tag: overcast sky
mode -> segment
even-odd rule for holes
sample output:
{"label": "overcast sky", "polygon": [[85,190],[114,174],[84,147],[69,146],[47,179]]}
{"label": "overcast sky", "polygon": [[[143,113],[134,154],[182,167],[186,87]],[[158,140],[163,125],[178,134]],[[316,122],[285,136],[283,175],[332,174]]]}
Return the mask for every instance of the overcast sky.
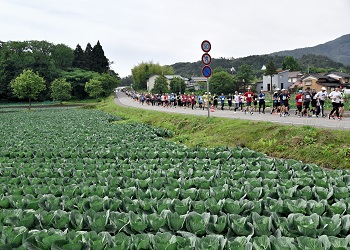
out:
{"label": "overcast sky", "polygon": [[169,65],[178,62],[194,62],[200,60],[203,53],[201,49],[201,42],[208,39],[213,47],[209,53],[212,58],[237,58],[252,55],[268,54],[273,52],[313,46],[333,40],[343,35],[350,33],[350,0],[344,0],[192,0],[58,0],[0,0],[0,41],[7,41],[44,40],[57,44],[63,43],[74,49],[78,43],[84,49],[89,41],[93,47],[99,40],[108,59],[115,63],[111,66],[122,78],[131,74],[131,69],[140,63],[152,61],[161,65]]}

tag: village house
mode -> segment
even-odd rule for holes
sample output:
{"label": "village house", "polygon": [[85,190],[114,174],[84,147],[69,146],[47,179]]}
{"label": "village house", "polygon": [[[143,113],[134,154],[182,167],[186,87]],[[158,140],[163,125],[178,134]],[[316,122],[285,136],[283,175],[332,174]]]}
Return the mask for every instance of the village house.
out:
{"label": "village house", "polygon": [[272,91],[278,88],[281,89],[286,89],[288,88],[293,84],[289,82],[288,78],[288,74],[289,70],[285,70],[279,72],[273,76],[272,77],[272,86],[271,83],[271,76],[263,76],[263,86],[262,90],[265,91]]}
{"label": "village house", "polygon": [[321,90],[322,87],[326,87],[328,93],[329,93],[337,87],[341,87],[345,89],[350,89],[350,83],[349,81],[350,75],[345,73],[339,72],[331,72],[327,74],[311,74],[308,76],[302,79],[302,83],[303,89],[304,90],[309,87],[311,89],[315,89],[317,92]]}

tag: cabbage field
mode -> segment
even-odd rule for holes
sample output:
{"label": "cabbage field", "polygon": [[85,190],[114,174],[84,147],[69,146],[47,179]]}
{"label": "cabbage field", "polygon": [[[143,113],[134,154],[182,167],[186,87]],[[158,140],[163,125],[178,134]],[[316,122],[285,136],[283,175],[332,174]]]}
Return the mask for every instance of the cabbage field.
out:
{"label": "cabbage field", "polygon": [[119,118],[99,111],[69,108],[35,109],[31,111],[0,109],[0,187],[1,191],[0,208],[0,249],[75,249],[236,249],[274,249],[278,250],[295,249],[349,249],[350,219],[350,196],[349,192],[350,172],[346,170],[326,170],[314,165],[292,160],[274,159],[245,148],[218,147],[213,149],[199,148],[190,148],[167,141],[166,137],[172,136],[170,131],[141,124],[117,123]]}

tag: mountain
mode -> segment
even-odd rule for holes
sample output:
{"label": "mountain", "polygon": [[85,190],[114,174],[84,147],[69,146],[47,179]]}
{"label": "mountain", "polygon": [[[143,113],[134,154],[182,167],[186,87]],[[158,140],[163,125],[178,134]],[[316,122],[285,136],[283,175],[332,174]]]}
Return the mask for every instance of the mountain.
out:
{"label": "mountain", "polygon": [[[261,69],[263,65],[267,65],[269,61],[273,61],[277,69],[278,68],[282,68],[282,63],[286,55],[287,56],[292,56],[297,59],[298,62],[304,72],[308,72],[310,67],[320,68],[333,71],[336,70],[344,70],[350,72],[350,34],[347,34],[332,41],[312,47],[300,48],[299,49],[282,51],[264,55],[255,55],[239,58],[213,58],[212,61],[211,66],[213,70],[220,67],[230,74],[233,67],[237,71],[240,65],[246,64],[250,65],[253,70],[254,75],[259,79],[263,73]],[[193,76],[198,76],[202,75],[201,70],[204,64],[200,61],[195,62],[179,62],[169,66],[173,67],[175,74],[181,75],[189,78]]]}
{"label": "mountain", "polygon": [[270,55],[285,56],[292,56],[299,59],[304,55],[308,55],[309,54],[325,56],[331,59],[336,62],[344,64],[346,66],[350,66],[350,34],[346,34],[334,40],[313,47],[309,47],[283,51],[271,53]]}

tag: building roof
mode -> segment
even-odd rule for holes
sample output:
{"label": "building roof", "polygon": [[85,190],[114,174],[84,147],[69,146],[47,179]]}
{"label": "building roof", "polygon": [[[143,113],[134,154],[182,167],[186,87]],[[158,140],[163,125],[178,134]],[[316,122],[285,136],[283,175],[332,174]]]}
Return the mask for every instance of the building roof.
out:
{"label": "building roof", "polygon": [[346,73],[342,72],[331,72],[326,75],[333,75],[331,74],[336,75],[342,78],[350,78],[350,75]]}
{"label": "building roof", "polygon": [[303,73],[300,71],[290,71],[292,72],[288,72],[288,77],[291,78],[298,78],[303,76]]}
{"label": "building roof", "polygon": [[188,81],[188,78],[185,78],[179,75],[164,75],[164,78],[165,76],[168,80],[172,80],[174,78],[180,78],[186,81]]}

